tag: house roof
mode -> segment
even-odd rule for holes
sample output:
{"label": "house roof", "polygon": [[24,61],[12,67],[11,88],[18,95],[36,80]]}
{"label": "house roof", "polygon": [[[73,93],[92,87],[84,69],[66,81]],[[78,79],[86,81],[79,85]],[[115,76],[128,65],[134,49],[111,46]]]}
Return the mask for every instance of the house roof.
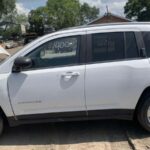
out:
{"label": "house roof", "polygon": [[131,22],[133,21],[129,19],[115,14],[109,12],[107,13],[106,13],[102,16],[101,16],[94,20],[89,23],[88,24],[88,25],[93,23],[97,21],[102,19],[107,16],[111,16],[117,18],[130,22]]}

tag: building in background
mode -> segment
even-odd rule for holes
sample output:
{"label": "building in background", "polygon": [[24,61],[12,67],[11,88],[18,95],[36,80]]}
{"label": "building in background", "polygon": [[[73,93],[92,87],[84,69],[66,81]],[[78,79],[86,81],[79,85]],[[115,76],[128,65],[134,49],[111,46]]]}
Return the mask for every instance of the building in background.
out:
{"label": "building in background", "polygon": [[131,22],[133,21],[124,17],[119,16],[109,12],[108,12],[103,15],[103,16],[96,19],[89,23],[88,25],[97,24],[111,23],[126,22]]}

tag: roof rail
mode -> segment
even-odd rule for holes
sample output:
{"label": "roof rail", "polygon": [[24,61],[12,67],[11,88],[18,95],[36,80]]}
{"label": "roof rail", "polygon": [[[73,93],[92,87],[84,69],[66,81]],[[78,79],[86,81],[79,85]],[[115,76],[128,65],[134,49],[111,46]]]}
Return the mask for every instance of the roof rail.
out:
{"label": "roof rail", "polygon": [[68,30],[73,29],[79,29],[86,28],[95,27],[108,26],[122,25],[150,25],[150,22],[121,22],[119,23],[110,23],[98,24],[88,25],[78,26],[66,28],[59,30],[60,31]]}

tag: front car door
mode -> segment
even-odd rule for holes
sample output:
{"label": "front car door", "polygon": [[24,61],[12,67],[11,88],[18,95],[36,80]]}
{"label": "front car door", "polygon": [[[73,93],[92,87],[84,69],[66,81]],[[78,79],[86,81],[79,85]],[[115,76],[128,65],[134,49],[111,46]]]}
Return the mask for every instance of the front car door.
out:
{"label": "front car door", "polygon": [[63,37],[57,38],[49,41],[39,46],[24,56],[31,58],[33,62],[32,67],[19,73],[12,73],[8,80],[8,84],[9,90],[12,106],[14,110],[15,115],[20,119],[26,118],[31,115],[33,119],[49,117],[69,117],[74,115],[81,116],[85,116],[85,106],[84,87],[85,65],[82,65],[81,59],[82,51],[82,46],[83,40],[82,35],[73,35],[75,36]]}

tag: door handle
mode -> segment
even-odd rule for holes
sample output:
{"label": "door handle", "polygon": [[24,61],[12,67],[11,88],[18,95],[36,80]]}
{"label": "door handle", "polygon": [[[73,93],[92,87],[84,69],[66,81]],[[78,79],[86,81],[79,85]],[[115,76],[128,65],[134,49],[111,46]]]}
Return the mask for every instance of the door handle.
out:
{"label": "door handle", "polygon": [[62,76],[63,77],[70,79],[71,77],[75,77],[80,76],[80,73],[78,72],[65,72],[67,73],[63,73]]}
{"label": "door handle", "polygon": [[79,76],[81,74],[78,72],[72,72],[71,75],[74,76]]}

